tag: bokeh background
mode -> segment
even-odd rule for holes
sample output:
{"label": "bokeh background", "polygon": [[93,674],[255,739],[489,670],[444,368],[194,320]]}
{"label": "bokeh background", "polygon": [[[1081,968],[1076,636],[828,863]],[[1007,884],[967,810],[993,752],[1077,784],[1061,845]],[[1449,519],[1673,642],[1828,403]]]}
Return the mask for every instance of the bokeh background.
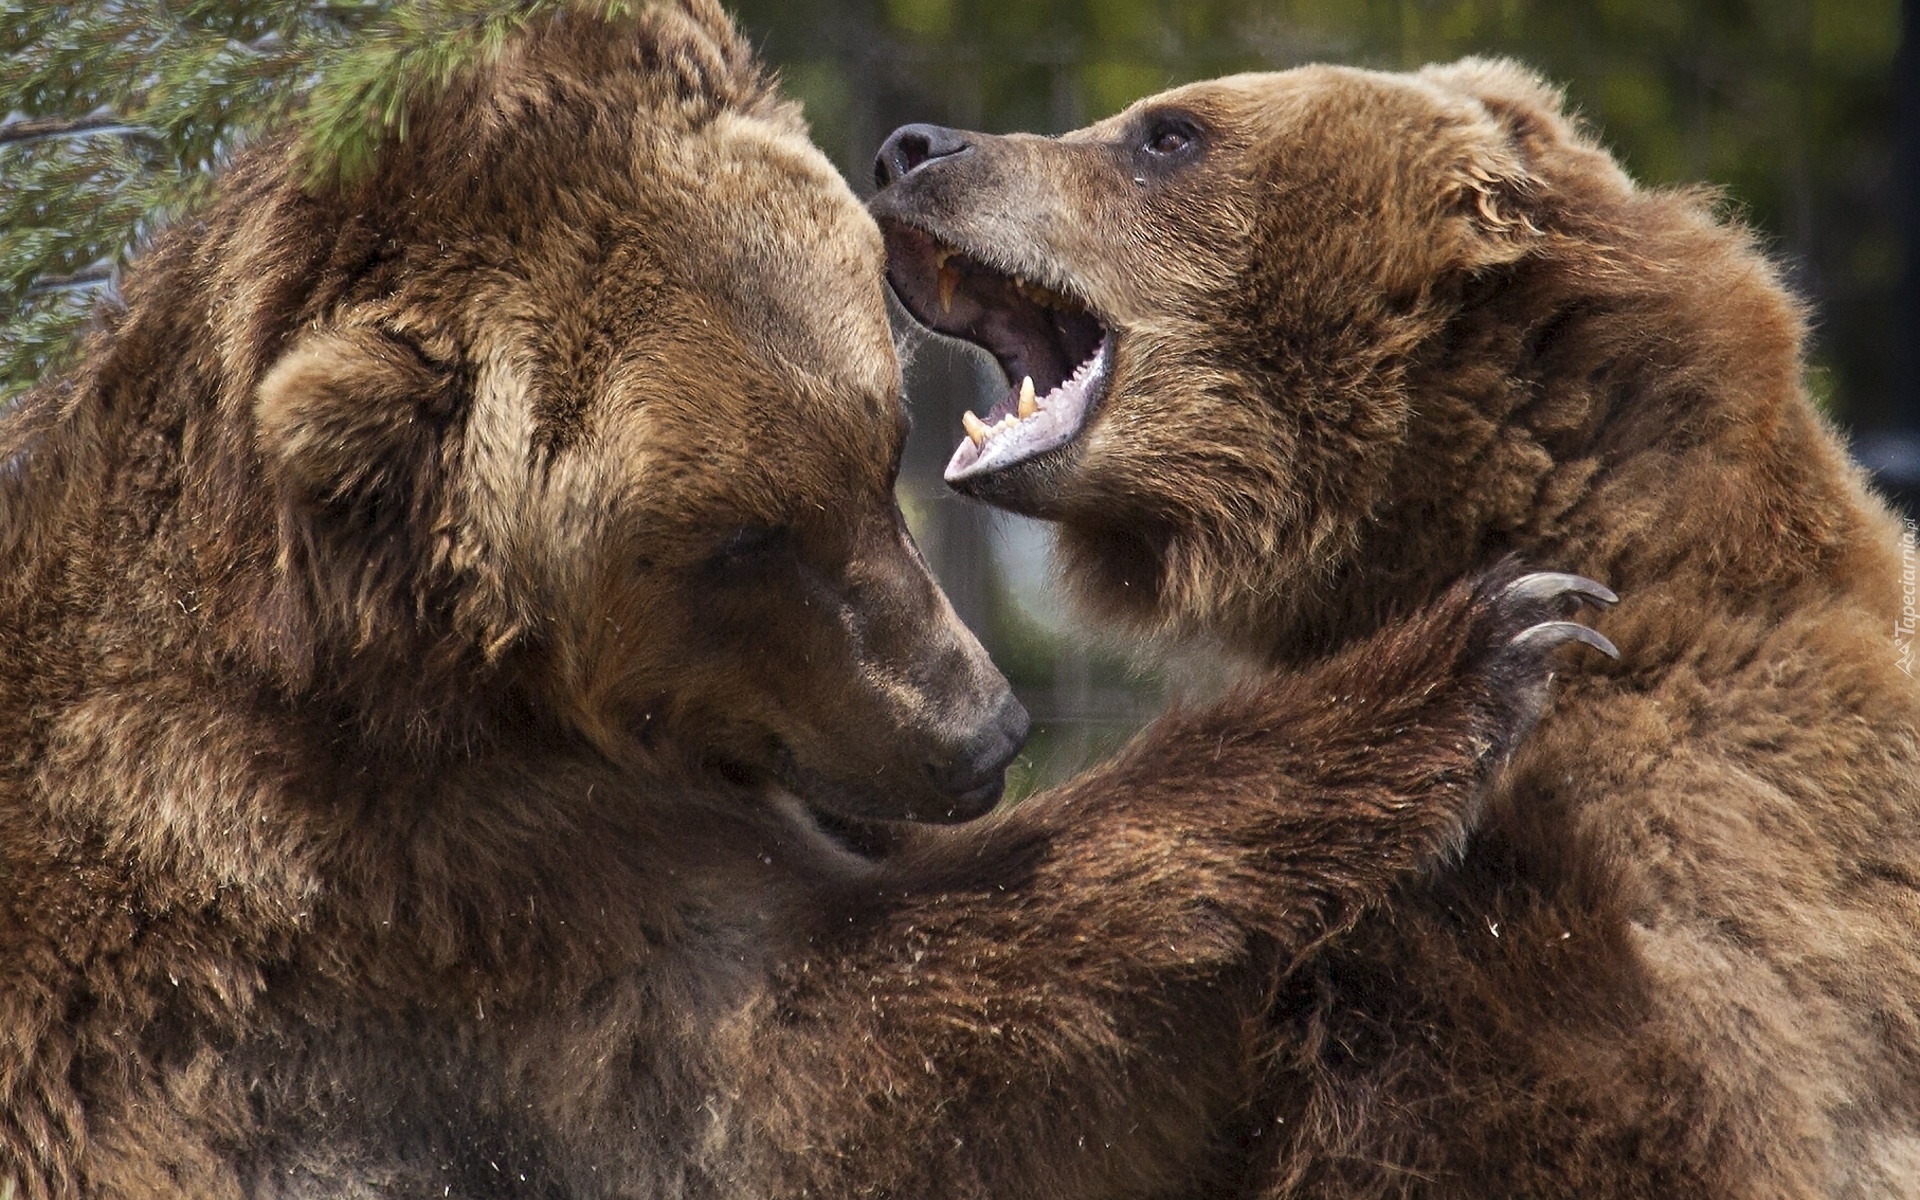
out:
{"label": "bokeh background", "polygon": [[[1857,0],[979,0],[734,0],[739,19],[805,105],[815,136],[863,195],[871,192],[871,155],[894,126],[924,120],[977,130],[1059,132],[1078,127],[1172,84],[1234,71],[1281,69],[1317,59],[1399,70],[1470,54],[1512,55],[1552,77],[1634,175],[1646,183],[1710,183],[1724,189],[1729,212],[1757,226],[1813,309],[1816,331],[1810,381],[1816,396],[1895,489],[1920,481],[1920,307],[1915,300],[1914,110],[1920,86],[1913,50],[1914,1]],[[1013,680],[1036,718],[1036,736],[1013,781],[1021,789],[1059,777],[1108,750],[1166,701],[1167,681],[1128,670],[1116,649],[1089,642],[1048,586],[1046,529],[957,499],[940,484],[940,471],[959,436],[962,407],[981,407],[998,374],[944,341],[918,345],[908,375],[916,426],[901,490],[911,523],[957,606]]]}

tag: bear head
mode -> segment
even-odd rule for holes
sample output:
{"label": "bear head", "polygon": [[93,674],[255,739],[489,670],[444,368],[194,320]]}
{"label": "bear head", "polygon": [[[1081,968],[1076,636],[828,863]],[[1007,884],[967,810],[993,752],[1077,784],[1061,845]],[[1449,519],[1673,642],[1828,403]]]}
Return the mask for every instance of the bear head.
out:
{"label": "bear head", "polygon": [[1514,366],[1461,334],[1460,316],[1507,283],[1550,243],[1633,192],[1625,176],[1562,115],[1559,95],[1511,63],[1470,60],[1404,75],[1322,66],[1191,84],[1146,99],[1113,118],[1060,137],[982,135],[923,125],[899,129],[880,151],[872,209],[888,242],[892,289],[919,322],[987,349],[1007,375],[1006,397],[969,427],[946,472],[950,484],[973,497],[1057,522],[1064,577],[1096,615],[1148,635],[1215,638],[1258,656],[1284,655],[1343,621],[1322,585],[1343,574],[1391,579],[1410,554],[1435,559],[1426,588],[1473,565],[1442,556],[1483,551],[1488,529],[1472,527],[1476,484],[1438,476],[1458,465],[1461,415],[1422,409],[1417,375],[1456,350],[1445,368],[1470,381]]}
{"label": "bear head", "polygon": [[223,661],[260,663],[282,693],[319,698],[368,739],[426,754],[500,735],[575,738],[636,767],[788,787],[821,810],[858,818],[963,819],[992,806],[1027,722],[1005,681],[952,611],[911,541],[892,493],[906,422],[884,300],[882,243],[871,222],[716,5],[690,0],[603,22],[569,11],[528,29],[434,94],[420,94],[364,173],[315,181],[305,148],[289,140],[243,154],[213,209],[163,240],[132,280],[105,374],[168,342],[186,343],[171,391],[193,396],[183,417],[188,539],[204,579],[202,612],[224,631]]}

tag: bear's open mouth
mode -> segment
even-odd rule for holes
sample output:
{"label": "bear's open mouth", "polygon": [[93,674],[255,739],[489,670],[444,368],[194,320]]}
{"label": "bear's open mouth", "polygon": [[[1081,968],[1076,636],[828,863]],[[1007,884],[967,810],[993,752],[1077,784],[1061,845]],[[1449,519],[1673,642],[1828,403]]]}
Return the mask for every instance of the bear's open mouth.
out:
{"label": "bear's open mouth", "polygon": [[999,471],[1067,445],[1083,430],[1105,394],[1114,354],[1114,331],[1085,304],[1055,289],[994,268],[917,228],[887,222],[888,277],[897,296],[915,319],[933,331],[974,343],[993,355],[1006,377],[1009,391],[984,417],[965,413],[966,434],[946,467],[945,478],[951,485]]}

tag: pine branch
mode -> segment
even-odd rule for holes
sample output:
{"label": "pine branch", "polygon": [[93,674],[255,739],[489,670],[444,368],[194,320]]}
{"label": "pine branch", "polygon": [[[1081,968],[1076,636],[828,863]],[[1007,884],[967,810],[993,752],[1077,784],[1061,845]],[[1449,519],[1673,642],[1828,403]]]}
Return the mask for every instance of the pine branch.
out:
{"label": "pine branch", "polygon": [[517,30],[560,9],[575,9],[609,21],[629,14],[645,0],[75,0],[0,0],[0,114],[13,114],[0,131],[0,404],[64,362],[95,301],[145,234],[204,194],[220,162],[262,129],[293,119],[300,131],[313,186],[355,178],[371,167],[383,144],[406,137],[408,110],[467,70],[492,62]]}
{"label": "pine branch", "polygon": [[66,275],[43,275],[36,279],[26,292],[27,299],[40,298],[60,292],[95,290],[112,281],[114,266],[110,263],[101,263],[83,271]]}
{"label": "pine branch", "polygon": [[216,165],[263,126],[285,118],[312,83],[320,57],[346,47],[391,7],[391,0],[306,4],[291,0],[79,0],[63,4],[26,0],[0,0],[0,113],[15,114],[0,129],[0,403],[65,362],[98,297],[110,290],[112,275],[151,229],[201,196]]}
{"label": "pine branch", "polygon": [[91,319],[95,297],[94,292],[59,292],[35,299],[11,314],[5,322],[6,340],[0,351],[0,396],[13,397],[68,366]]}
{"label": "pine branch", "polygon": [[51,139],[104,135],[141,134],[149,132],[139,126],[130,124],[113,114],[97,114],[79,118],[23,118],[0,125],[0,145]]}

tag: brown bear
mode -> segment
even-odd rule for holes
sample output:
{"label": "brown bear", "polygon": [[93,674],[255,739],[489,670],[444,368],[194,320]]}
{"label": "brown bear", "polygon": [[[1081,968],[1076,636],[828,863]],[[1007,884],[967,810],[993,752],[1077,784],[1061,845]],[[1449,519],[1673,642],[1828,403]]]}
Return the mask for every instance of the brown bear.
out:
{"label": "brown bear", "polygon": [[315,185],[297,142],[271,140],[240,156],[216,202],[146,252],[76,373],[37,388],[0,423],[0,1192],[18,1197],[1108,1196],[1140,1194],[1204,1176],[1234,1119],[1277,970],[1446,852],[1542,703],[1553,647],[1597,634],[1554,618],[1591,584],[1501,569],[1337,658],[1159,726],[1118,763],[1066,790],[973,824],[869,835],[872,820],[960,820],[992,805],[1025,718],[918,560],[891,495],[904,428],[876,229],[712,3],[686,0],[604,22],[575,9],[540,20],[431,96],[364,177]]}
{"label": "brown bear", "polygon": [[875,166],[894,289],[922,323],[985,347],[1006,370],[1008,393],[956,450],[947,478],[970,495],[1056,522],[1064,577],[1094,616],[1141,635],[1217,640],[1259,664],[1300,663],[1368,636],[1396,606],[1421,603],[1485,564],[1515,553],[1606,581],[1631,599],[1599,625],[1626,654],[1616,665],[1585,660],[1486,807],[1458,869],[1404,883],[1391,902],[1290,975],[1273,1011],[1278,1035],[1248,1188],[1310,1196],[1915,1196],[1920,1176],[1920,716],[1896,621],[1915,593],[1897,522],[1867,488],[1803,387],[1804,316],[1748,233],[1717,216],[1711,194],[1637,187],[1536,76],[1507,62],[1468,60],[1401,75],[1321,66],[1182,86],[1060,139],[907,126],[888,139]]}

